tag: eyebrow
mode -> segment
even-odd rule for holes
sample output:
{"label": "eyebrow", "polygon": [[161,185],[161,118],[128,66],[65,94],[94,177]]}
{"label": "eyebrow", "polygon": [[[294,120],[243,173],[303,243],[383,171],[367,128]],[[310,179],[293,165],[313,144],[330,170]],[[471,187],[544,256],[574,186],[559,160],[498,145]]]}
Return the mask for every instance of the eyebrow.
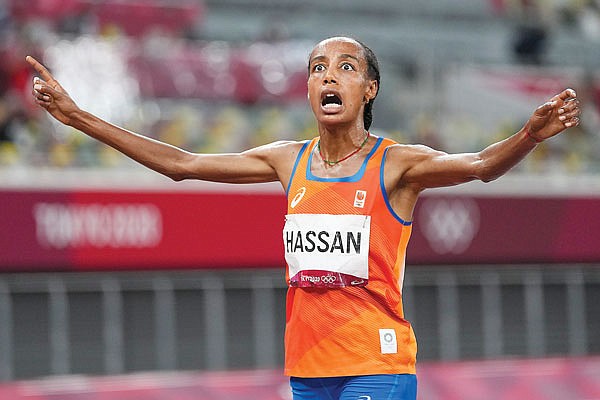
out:
{"label": "eyebrow", "polygon": [[[344,53],[340,55],[340,58],[348,59],[347,58],[355,60],[358,64],[359,63],[359,59],[351,54]],[[320,61],[326,59],[327,57],[323,55],[313,57],[309,62],[309,65],[317,61]]]}
{"label": "eyebrow", "polygon": [[320,61],[324,59],[326,59],[326,57],[321,55],[322,56],[316,56],[310,59],[309,61],[309,65],[313,63],[313,62]]}
{"label": "eyebrow", "polygon": [[358,64],[359,60],[357,57],[356,57],[350,54],[347,54],[345,53],[340,55],[342,56],[340,57],[345,58],[349,58],[355,60]]}

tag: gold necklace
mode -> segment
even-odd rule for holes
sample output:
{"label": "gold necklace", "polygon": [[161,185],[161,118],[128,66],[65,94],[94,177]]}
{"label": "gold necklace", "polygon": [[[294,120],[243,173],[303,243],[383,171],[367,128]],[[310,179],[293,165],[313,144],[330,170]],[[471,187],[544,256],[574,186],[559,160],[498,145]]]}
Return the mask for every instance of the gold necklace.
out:
{"label": "gold necklace", "polygon": [[358,148],[357,148],[347,155],[335,161],[327,160],[323,155],[320,146],[320,138],[317,144],[318,151],[321,158],[323,162],[330,166],[333,166],[339,163],[348,159],[357,153],[364,147],[368,140],[370,136],[369,132],[367,132],[364,140]]}

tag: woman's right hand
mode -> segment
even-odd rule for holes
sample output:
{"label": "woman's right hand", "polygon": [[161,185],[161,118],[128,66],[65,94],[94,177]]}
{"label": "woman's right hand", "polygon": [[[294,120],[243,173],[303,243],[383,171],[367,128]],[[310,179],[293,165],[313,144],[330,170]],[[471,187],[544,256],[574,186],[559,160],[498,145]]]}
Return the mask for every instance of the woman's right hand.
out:
{"label": "woman's right hand", "polygon": [[33,88],[32,93],[37,104],[48,111],[54,118],[66,125],[70,125],[73,115],[80,110],[76,103],[72,100],[68,94],[44,66],[33,57],[27,55],[26,60],[39,74],[42,78],[35,77],[33,81]]}

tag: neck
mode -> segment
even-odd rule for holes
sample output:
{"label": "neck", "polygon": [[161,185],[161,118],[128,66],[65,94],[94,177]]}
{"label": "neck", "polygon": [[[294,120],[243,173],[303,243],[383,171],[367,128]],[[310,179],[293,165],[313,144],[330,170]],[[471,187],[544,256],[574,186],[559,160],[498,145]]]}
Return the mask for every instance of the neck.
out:
{"label": "neck", "polygon": [[365,130],[362,124],[360,126],[352,127],[342,127],[338,126],[334,127],[320,127],[319,132],[320,151],[322,156],[327,160],[338,160],[362,145],[368,132]]}
{"label": "neck", "polygon": [[[366,144],[370,136],[369,132],[363,129],[362,136],[357,138],[356,134],[340,136],[321,136],[317,145],[317,149],[320,157],[327,166],[332,167],[342,162],[351,158],[360,152]],[[328,137],[328,148],[330,151],[328,154],[324,148],[323,139]]]}

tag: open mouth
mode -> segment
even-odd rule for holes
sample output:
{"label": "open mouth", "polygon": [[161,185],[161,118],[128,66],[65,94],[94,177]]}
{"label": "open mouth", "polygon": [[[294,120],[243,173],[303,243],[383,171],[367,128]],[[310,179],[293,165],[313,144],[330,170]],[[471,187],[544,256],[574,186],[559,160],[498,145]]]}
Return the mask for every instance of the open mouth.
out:
{"label": "open mouth", "polygon": [[332,110],[337,109],[342,106],[342,101],[341,99],[337,94],[333,93],[328,93],[323,96],[321,103],[321,105],[324,109],[328,109]]}

